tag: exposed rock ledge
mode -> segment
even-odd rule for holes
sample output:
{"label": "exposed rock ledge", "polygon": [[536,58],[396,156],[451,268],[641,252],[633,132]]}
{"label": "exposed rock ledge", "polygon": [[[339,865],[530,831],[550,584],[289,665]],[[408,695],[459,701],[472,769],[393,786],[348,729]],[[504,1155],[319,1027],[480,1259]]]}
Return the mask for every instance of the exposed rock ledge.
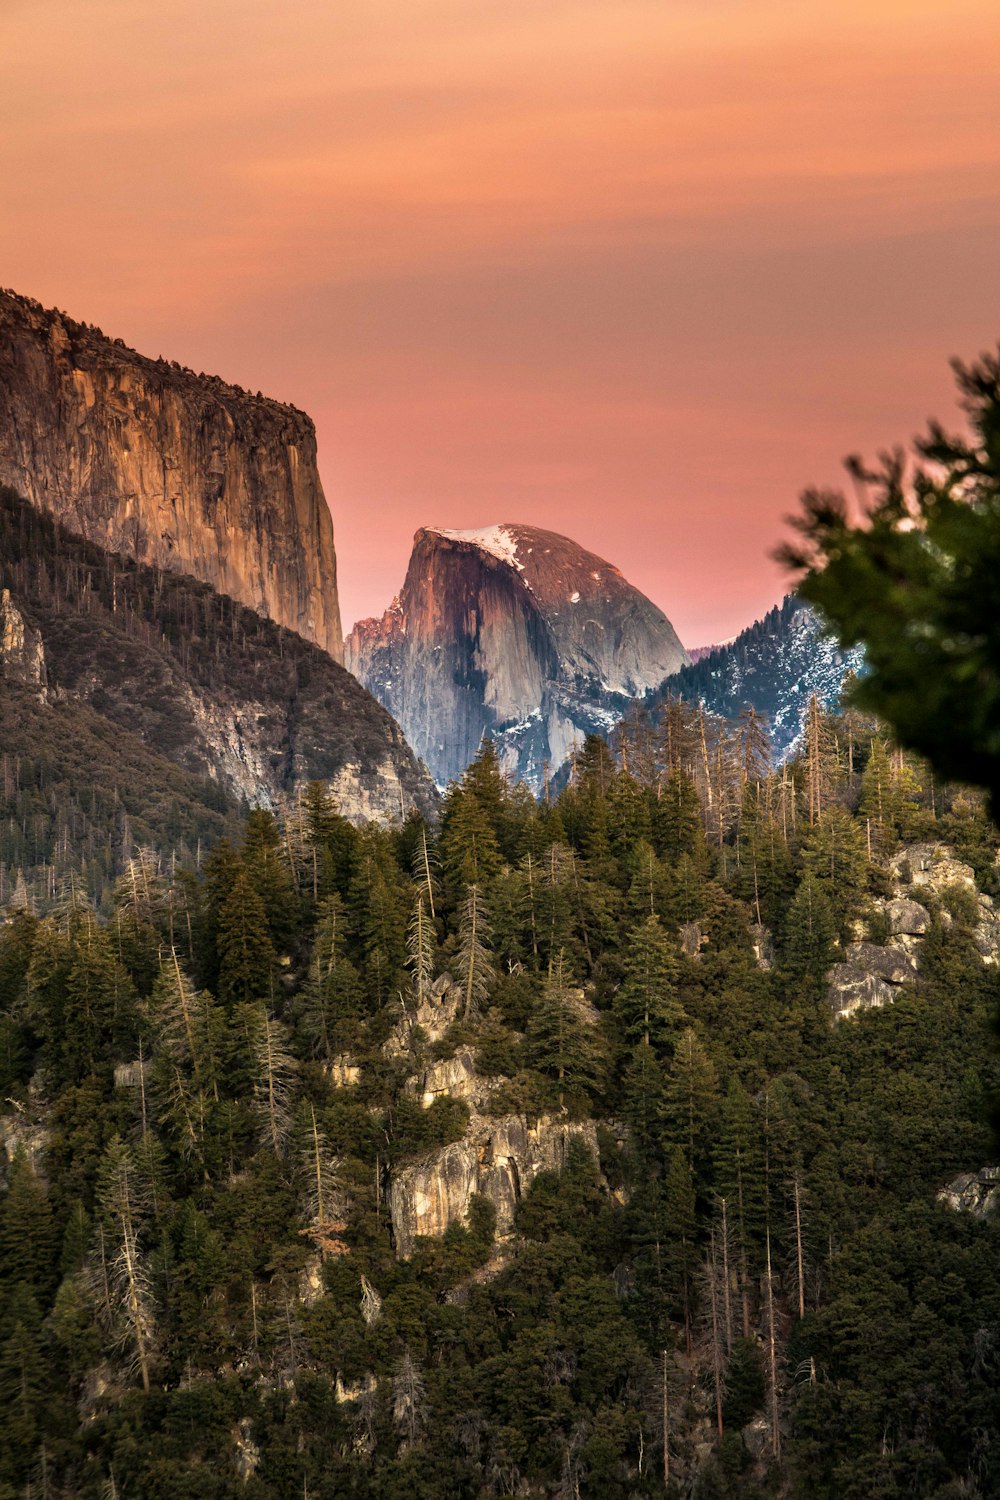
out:
{"label": "exposed rock ledge", "polygon": [[829,974],[830,997],[836,1017],[843,1018],[864,1010],[880,1007],[894,1002],[899,986],[915,978],[917,970],[916,960],[904,949],[891,946],[882,947],[868,942],[850,944],[845,955],[846,961],[835,965]]}
{"label": "exposed rock ledge", "polygon": [[16,682],[37,690],[37,695],[43,700],[46,696],[46,666],[44,649],[41,635],[27,623],[24,616],[13,600],[9,590],[5,587],[0,594],[0,681]]}
{"label": "exposed rock ledge", "polygon": [[[912,982],[918,973],[920,949],[931,926],[931,915],[923,900],[933,904],[949,889],[961,889],[976,897],[979,910],[974,939],[986,965],[996,965],[1000,959],[1000,919],[989,896],[978,892],[972,867],[957,859],[954,849],[940,842],[905,845],[888,864],[896,892],[892,899],[874,903],[875,910],[885,917],[890,938],[884,946],[862,940],[848,945],[843,961],[833,966],[827,976],[829,1001],[837,1020],[893,1003],[904,986]],[[940,919],[950,921],[945,910]]]}
{"label": "exposed rock ledge", "polygon": [[596,1158],[598,1153],[594,1122],[570,1122],[542,1115],[533,1125],[523,1116],[487,1117],[472,1115],[464,1138],[428,1155],[396,1172],[390,1188],[390,1211],[397,1253],[402,1259],[411,1256],[417,1236],[441,1236],[451,1223],[464,1222],[474,1193],[487,1197],[496,1208],[498,1239],[510,1234],[517,1202],[532,1180],[542,1171],[561,1169],[571,1138],[584,1140]]}
{"label": "exposed rock ledge", "polygon": [[1000,1202],[1000,1166],[984,1167],[977,1173],[965,1173],[958,1176],[938,1192],[936,1200],[954,1211],[967,1213],[974,1218],[982,1219],[995,1210]]}

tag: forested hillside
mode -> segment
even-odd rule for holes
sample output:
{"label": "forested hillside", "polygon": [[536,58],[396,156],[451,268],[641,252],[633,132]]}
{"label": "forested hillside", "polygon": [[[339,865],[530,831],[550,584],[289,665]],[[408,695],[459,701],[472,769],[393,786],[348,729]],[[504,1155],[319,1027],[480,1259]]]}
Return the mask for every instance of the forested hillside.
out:
{"label": "forested hillside", "polygon": [[0,485],[0,586],[34,643],[38,658],[26,681],[11,673],[0,637],[0,891],[17,880],[17,873],[49,883],[66,875],[75,856],[87,851],[89,890],[99,897],[136,845],[152,841],[167,855],[190,856],[225,832],[227,811],[250,804],[276,805],[317,776],[338,786],[345,814],[399,818],[412,805],[430,813],[437,796],[395,722],[327,652],[193,578],[144,565],[86,542]]}
{"label": "forested hillside", "polygon": [[812,712],[805,756],[774,775],[758,720],[714,728],[675,702],[657,730],[634,723],[611,750],[588,740],[569,785],[549,804],[504,783],[489,745],[446,797],[439,825],[351,826],[316,783],[284,824],[256,810],[194,870],[136,851],[102,916],[73,889],[7,906],[0,932],[0,1090],[7,1179],[0,1202],[0,1497],[71,1496],[133,1500],[540,1496],[984,1497],[1000,1492],[1000,1217],[985,1212],[991,1177],[965,1177],[946,1204],[940,1190],[995,1161],[987,1116],[998,1073],[991,1019],[998,998],[997,837],[974,794],[935,782],[869,721]]}

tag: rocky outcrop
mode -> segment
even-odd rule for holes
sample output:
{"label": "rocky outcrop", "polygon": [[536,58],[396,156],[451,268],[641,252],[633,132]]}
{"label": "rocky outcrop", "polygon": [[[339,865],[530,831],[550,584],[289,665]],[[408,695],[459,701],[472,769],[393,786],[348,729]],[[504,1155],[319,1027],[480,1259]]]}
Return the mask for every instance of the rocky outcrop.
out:
{"label": "rocky outcrop", "polygon": [[944,902],[942,920],[950,920],[946,907],[950,893],[964,893],[964,899],[975,901],[976,922],[974,929],[974,939],[985,964],[996,966],[1000,961],[1000,917],[990,896],[979,890],[973,867],[957,858],[955,850],[946,844],[937,842],[912,844],[903,847],[890,863],[890,871],[901,895],[885,905],[891,931],[897,934],[896,943],[918,953],[922,936],[930,926],[930,914],[924,902],[932,904]]}
{"label": "rocky outcrop", "polygon": [[931,917],[926,907],[914,900],[901,897],[887,902],[885,909],[891,935],[919,937],[925,935],[931,924]]}
{"label": "rocky outcrop", "polygon": [[890,946],[882,946],[867,942],[857,942],[847,946],[846,957],[848,965],[877,977],[891,985],[899,986],[916,976],[917,964],[914,958],[903,949]]}
{"label": "rocky outcrop", "polygon": [[360,1081],[362,1069],[349,1056],[338,1056],[331,1059],[324,1071],[329,1082],[334,1088],[344,1088],[355,1087]]}
{"label": "rocky outcrop", "polygon": [[486,1081],[477,1074],[474,1054],[468,1047],[459,1047],[452,1057],[429,1064],[422,1072],[407,1083],[407,1091],[418,1098],[423,1108],[429,1108],[438,1098],[449,1097],[474,1102],[482,1099],[488,1088]]}
{"label": "rocky outcrop", "polygon": [[0,480],[92,541],[144,563],[193,575],[342,658],[342,645],[332,521],[317,470],[315,427],[302,412],[168,362],[145,358],[96,330],[9,292],[0,292]]}
{"label": "rocky outcrop", "polygon": [[538,788],[546,765],[557,770],[585,734],[609,730],[633,700],[641,699],[689,659],[664,613],[628,583],[618,569],[564,537],[534,527],[511,524],[476,531],[418,530],[403,590],[381,619],[360,621],[346,641],[346,660],[350,669],[400,721],[409,740],[441,785],[460,774],[477,752],[484,733],[492,736],[505,769]]}
{"label": "rocky outcrop", "polygon": [[954,850],[945,844],[928,842],[906,845],[890,860],[890,872],[900,885],[909,887],[912,893],[922,888],[937,894],[951,885],[975,891],[975,875],[971,866],[957,859]]}
{"label": "rocky outcrop", "polygon": [[531,1124],[524,1116],[486,1117],[473,1115],[463,1139],[432,1153],[395,1172],[388,1195],[397,1254],[404,1259],[412,1253],[417,1236],[440,1236],[450,1224],[465,1222],[473,1194],[485,1195],[497,1210],[496,1234],[500,1239],[511,1232],[516,1204],[538,1172],[561,1169],[570,1139],[581,1138],[597,1158],[596,1128],[592,1122],[572,1122],[543,1116]]}
{"label": "rocky outcrop", "polygon": [[36,1107],[37,1101],[32,1097],[27,1108],[16,1100],[10,1098],[4,1102],[14,1107],[10,1113],[0,1114],[0,1188],[6,1185],[9,1169],[19,1151],[23,1152],[34,1173],[41,1174],[45,1156],[51,1142],[52,1132],[48,1125],[40,1123]]}
{"label": "rocky outcrop", "polygon": [[387,1040],[384,1051],[391,1057],[407,1057],[422,1044],[433,1044],[441,1041],[450,1026],[458,1020],[462,1007],[461,991],[448,973],[435,980],[428,993],[416,1004],[405,1005],[403,1014]]}
{"label": "rocky outcrop", "polygon": [[44,648],[40,634],[28,624],[12,598],[9,589],[4,588],[0,593],[0,682],[16,683],[37,690],[38,696],[44,699],[46,676]]}
{"label": "rocky outcrop", "polygon": [[984,1167],[978,1173],[964,1173],[959,1175],[938,1192],[936,1200],[954,1211],[966,1213],[980,1220],[995,1211],[1000,1204],[1000,1166]]}
{"label": "rocky outcrop", "polygon": [[918,974],[920,951],[933,919],[927,901],[947,924],[951,919],[941,896],[947,900],[948,891],[964,892],[963,901],[973,897],[978,918],[973,936],[985,964],[1000,963],[1000,920],[991,897],[978,891],[972,867],[956,858],[954,849],[938,842],[906,845],[889,861],[889,871],[896,893],[891,897],[873,902],[872,917],[888,930],[889,940],[883,945],[862,939],[846,946],[844,961],[834,965],[827,975],[829,1004],[838,1019],[893,1003],[902,987],[912,982]]}
{"label": "rocky outcrop", "polygon": [[[383,1046],[388,1058],[410,1060],[410,1073],[403,1090],[428,1110],[441,1098],[457,1098],[466,1104],[470,1115],[461,1139],[394,1168],[388,1194],[396,1252],[403,1259],[411,1254],[419,1237],[440,1237],[451,1224],[465,1222],[474,1194],[486,1197],[496,1209],[496,1236],[502,1242],[511,1235],[517,1202],[540,1171],[562,1169],[570,1140],[579,1138],[599,1160],[595,1123],[545,1115],[530,1120],[499,1102],[508,1080],[478,1073],[475,1049],[462,1043],[447,1051],[448,1030],[460,1019],[463,1003],[462,991],[447,973],[439,978],[419,1005],[408,1009]],[[599,1016],[580,991],[575,998],[582,1017],[593,1025]]]}
{"label": "rocky outcrop", "polygon": [[842,963],[833,966],[827,977],[829,999],[836,1019],[843,1019],[862,1011],[879,1008],[892,1003],[896,997],[896,988],[877,973],[871,973],[852,964]]}

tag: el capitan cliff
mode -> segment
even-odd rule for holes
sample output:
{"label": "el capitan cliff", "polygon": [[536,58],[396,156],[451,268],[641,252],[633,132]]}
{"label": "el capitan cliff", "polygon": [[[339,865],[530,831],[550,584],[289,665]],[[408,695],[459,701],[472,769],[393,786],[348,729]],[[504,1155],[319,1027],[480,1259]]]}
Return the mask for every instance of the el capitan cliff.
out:
{"label": "el capitan cliff", "polygon": [[0,480],[89,540],[138,562],[192,575],[343,659],[332,520],[317,470],[315,428],[304,412],[165,361],[146,358],[95,329],[8,291],[0,291]]}

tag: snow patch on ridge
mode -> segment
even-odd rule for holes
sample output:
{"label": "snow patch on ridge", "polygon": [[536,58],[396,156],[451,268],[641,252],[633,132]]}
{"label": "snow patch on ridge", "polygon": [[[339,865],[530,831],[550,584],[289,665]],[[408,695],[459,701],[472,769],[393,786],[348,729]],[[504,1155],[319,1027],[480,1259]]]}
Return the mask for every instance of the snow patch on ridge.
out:
{"label": "snow patch on ridge", "polygon": [[431,532],[442,537],[472,544],[499,560],[523,572],[524,565],[517,558],[518,537],[509,527],[502,525],[494,525],[480,529],[462,529],[426,528]]}

